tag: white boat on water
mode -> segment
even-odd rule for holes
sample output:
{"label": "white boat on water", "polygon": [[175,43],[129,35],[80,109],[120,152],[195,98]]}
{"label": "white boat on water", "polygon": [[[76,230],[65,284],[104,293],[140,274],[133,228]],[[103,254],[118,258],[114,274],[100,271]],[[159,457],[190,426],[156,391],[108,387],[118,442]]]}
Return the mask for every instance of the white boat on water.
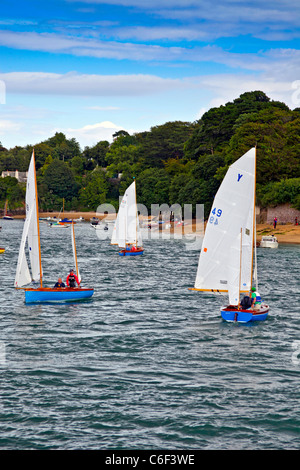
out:
{"label": "white boat on water", "polygon": [[263,248],[278,248],[278,242],[277,238],[273,235],[268,235],[270,236],[263,236],[262,238],[259,246]]}

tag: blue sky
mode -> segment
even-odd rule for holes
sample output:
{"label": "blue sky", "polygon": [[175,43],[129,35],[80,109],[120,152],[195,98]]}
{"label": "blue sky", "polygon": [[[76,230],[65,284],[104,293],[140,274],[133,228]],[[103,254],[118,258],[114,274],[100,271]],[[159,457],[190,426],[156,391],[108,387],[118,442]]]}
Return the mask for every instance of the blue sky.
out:
{"label": "blue sky", "polygon": [[262,90],[272,99],[283,101],[292,109],[300,105],[299,32],[300,4],[298,0],[249,1],[233,0],[88,0],[14,0],[2,0],[0,23],[0,140],[5,147],[38,143],[60,131],[65,133],[68,138],[75,137],[82,147],[95,145],[99,140],[112,140],[112,134],[122,128],[131,133],[148,130],[153,126],[176,120],[193,122],[212,106],[218,106],[236,98],[245,91]]}

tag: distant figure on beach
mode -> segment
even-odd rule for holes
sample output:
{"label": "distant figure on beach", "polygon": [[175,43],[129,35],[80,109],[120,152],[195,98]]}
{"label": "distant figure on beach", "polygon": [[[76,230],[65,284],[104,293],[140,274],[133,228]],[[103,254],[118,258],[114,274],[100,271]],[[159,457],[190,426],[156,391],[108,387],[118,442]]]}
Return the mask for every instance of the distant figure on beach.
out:
{"label": "distant figure on beach", "polygon": [[277,217],[275,217],[273,222],[273,226],[275,230],[277,223]]}
{"label": "distant figure on beach", "polygon": [[295,221],[295,225],[298,225],[298,220],[296,216]]}
{"label": "distant figure on beach", "polygon": [[61,278],[58,278],[58,280],[54,286],[54,288],[64,288],[65,286],[65,284],[63,283]]}

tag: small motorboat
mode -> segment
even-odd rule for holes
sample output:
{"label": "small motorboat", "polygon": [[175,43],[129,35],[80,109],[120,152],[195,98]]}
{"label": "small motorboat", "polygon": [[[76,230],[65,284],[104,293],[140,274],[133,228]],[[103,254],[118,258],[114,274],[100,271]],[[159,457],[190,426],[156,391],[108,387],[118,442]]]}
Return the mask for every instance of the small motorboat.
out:
{"label": "small motorboat", "polygon": [[93,225],[98,225],[99,221],[99,219],[95,217],[91,217],[93,218],[90,218],[90,223]]}
{"label": "small motorboat", "polygon": [[278,248],[278,242],[277,238],[273,235],[268,235],[270,236],[262,236],[261,242],[260,242],[259,246],[263,248]]}

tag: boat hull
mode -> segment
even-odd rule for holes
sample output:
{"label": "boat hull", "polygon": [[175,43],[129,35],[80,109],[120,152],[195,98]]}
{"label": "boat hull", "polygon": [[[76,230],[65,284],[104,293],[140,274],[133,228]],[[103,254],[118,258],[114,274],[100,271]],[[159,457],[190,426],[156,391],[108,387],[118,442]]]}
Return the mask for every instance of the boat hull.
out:
{"label": "boat hull", "polygon": [[137,248],[139,249],[133,251],[129,250],[123,250],[119,251],[119,255],[122,256],[135,256],[142,255],[144,251],[145,250],[141,248]]}
{"label": "boat hull", "polygon": [[64,288],[60,289],[48,288],[39,288],[37,289],[25,289],[25,303],[48,302],[69,302],[78,301],[90,298],[94,294],[94,289],[76,288]]}
{"label": "boat hull", "polygon": [[273,249],[274,248],[278,248],[278,242],[260,242],[260,245],[258,245],[262,248],[269,248]]}
{"label": "boat hull", "polygon": [[221,315],[224,320],[228,322],[234,322],[247,323],[253,321],[261,321],[266,320],[268,315],[269,309],[268,305],[263,304],[260,310],[246,309],[239,309],[233,306],[221,307]]}

